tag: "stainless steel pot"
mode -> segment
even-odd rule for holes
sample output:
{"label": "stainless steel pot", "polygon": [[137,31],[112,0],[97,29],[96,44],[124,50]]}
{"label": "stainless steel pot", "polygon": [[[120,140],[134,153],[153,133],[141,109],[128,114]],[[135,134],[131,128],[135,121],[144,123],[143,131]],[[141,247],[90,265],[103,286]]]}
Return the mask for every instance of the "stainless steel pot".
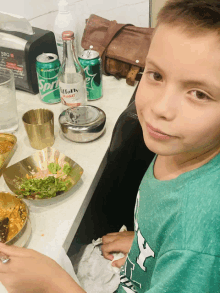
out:
{"label": "stainless steel pot", "polygon": [[88,105],[86,106],[79,106],[75,108],[69,108],[61,113],[59,117],[59,122],[63,135],[68,139],[75,142],[87,142],[95,140],[103,134],[105,130],[106,116],[103,110],[97,107]]}

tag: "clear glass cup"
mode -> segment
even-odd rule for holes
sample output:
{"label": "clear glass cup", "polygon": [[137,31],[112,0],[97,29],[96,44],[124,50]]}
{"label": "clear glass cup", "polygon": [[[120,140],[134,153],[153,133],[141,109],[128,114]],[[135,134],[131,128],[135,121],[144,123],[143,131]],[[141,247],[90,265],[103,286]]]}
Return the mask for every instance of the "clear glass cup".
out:
{"label": "clear glass cup", "polygon": [[17,108],[16,95],[14,77],[13,71],[9,69],[4,68],[0,68],[0,133],[11,133],[15,132],[18,128],[18,119]]}

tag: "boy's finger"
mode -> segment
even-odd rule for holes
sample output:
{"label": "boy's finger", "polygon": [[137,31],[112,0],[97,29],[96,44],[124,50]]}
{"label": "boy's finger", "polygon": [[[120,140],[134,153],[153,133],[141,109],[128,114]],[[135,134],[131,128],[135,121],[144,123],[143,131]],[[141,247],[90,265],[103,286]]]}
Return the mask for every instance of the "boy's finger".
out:
{"label": "boy's finger", "polygon": [[102,256],[107,259],[111,261],[115,258],[114,257],[112,254],[108,253],[103,253]]}
{"label": "boy's finger", "polygon": [[108,245],[109,244],[104,244],[106,245],[102,245],[101,248],[102,254],[104,258],[111,260],[113,260],[114,257],[113,256],[111,253],[112,252],[107,249]]}
{"label": "boy's finger", "polygon": [[119,232],[114,232],[110,233],[108,233],[105,235],[113,236],[117,235]]}
{"label": "boy's finger", "polygon": [[102,245],[105,247],[103,247],[105,251],[109,253],[114,252],[124,252],[124,248],[125,246],[123,241],[115,240],[117,241],[113,241],[109,243]]}
{"label": "boy's finger", "polygon": [[106,235],[102,237],[102,243],[105,244],[113,242],[116,238],[116,235]]}
{"label": "boy's finger", "polygon": [[112,266],[115,267],[113,266],[120,268],[123,264],[124,266],[124,264],[126,260],[126,256],[118,260],[112,262]]}
{"label": "boy's finger", "polygon": [[127,253],[125,252],[124,251],[124,247],[123,243],[122,243],[119,241],[114,241],[116,242],[112,242],[107,244],[102,245],[101,248],[103,255],[105,258],[109,259],[109,257],[108,257],[111,253],[116,252],[120,252]]}

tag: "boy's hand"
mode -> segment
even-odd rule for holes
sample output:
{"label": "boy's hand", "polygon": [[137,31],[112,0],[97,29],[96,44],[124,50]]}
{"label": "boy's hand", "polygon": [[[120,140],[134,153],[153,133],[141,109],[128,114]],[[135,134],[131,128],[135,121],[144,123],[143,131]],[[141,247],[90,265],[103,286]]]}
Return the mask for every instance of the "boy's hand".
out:
{"label": "boy's hand", "polygon": [[111,254],[117,252],[121,252],[125,254],[125,257],[121,259],[117,260],[112,263],[113,266],[120,267],[125,263],[126,257],[128,253],[130,250],[134,237],[134,232],[132,231],[126,231],[122,232],[110,233],[102,237],[103,244],[101,248],[102,250],[103,255],[106,259],[113,260],[113,255]]}

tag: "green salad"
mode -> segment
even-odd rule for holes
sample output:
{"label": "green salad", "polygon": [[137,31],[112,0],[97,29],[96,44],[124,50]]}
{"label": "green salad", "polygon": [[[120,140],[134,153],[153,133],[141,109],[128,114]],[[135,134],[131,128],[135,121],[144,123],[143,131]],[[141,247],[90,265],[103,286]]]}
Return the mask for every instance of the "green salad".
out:
{"label": "green salad", "polygon": [[19,184],[19,189],[16,193],[20,198],[33,199],[40,199],[51,198],[56,196],[60,193],[66,191],[71,187],[72,183],[67,177],[72,170],[72,169],[67,162],[63,167],[56,163],[51,163],[47,166],[49,173],[54,175],[47,176],[43,178],[33,178],[38,175],[36,174],[33,176],[21,179],[22,178],[18,178]]}

